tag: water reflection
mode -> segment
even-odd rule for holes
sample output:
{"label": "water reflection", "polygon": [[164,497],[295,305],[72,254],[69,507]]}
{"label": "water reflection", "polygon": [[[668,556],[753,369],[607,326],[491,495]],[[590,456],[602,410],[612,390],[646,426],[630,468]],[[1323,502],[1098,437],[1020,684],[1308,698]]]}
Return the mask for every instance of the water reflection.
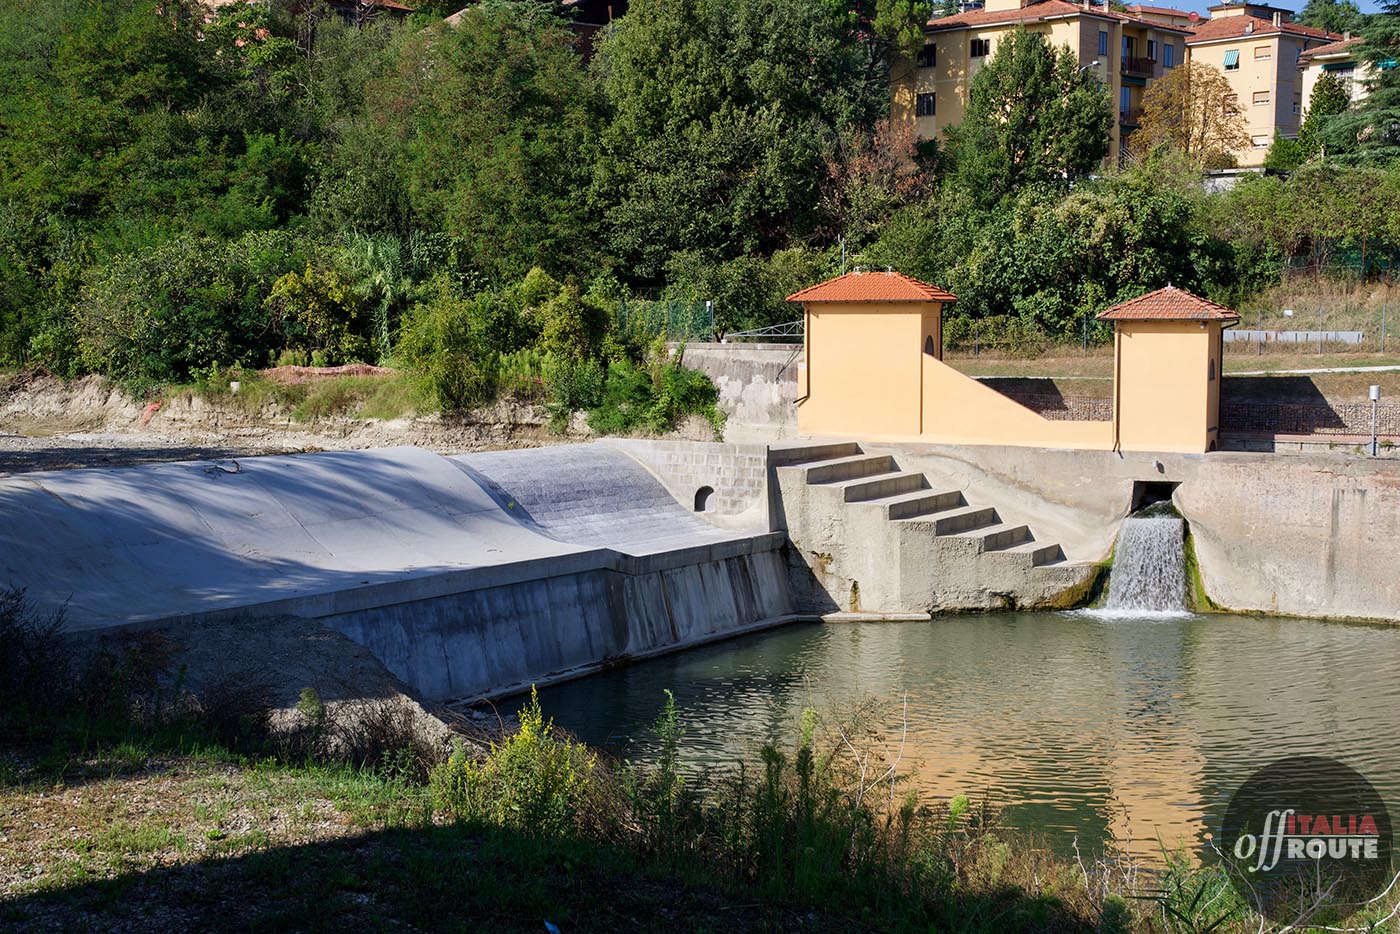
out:
{"label": "water reflection", "polygon": [[1111,835],[1142,855],[1156,855],[1159,841],[1199,846],[1225,807],[1228,795],[1253,769],[1276,757],[1313,753],[1341,759],[1364,773],[1392,804],[1400,799],[1400,762],[1393,740],[1400,722],[1400,631],[1311,621],[1214,616],[1167,619],[1106,618],[1090,614],[1062,613],[955,617],[924,624],[874,623],[795,626],[642,663],[542,691],[542,702],[560,725],[635,760],[655,751],[649,728],[661,708],[663,688],[674,690],[686,728],[686,747],[693,765],[729,765],[769,739],[791,744],[802,708],[837,709],[869,695],[888,700],[888,729],[898,736],[901,697],[908,697],[908,735],[901,763],[918,787],[934,795],[988,794],[1005,807],[1009,822],[1041,832],[1059,849],[1096,847]]}

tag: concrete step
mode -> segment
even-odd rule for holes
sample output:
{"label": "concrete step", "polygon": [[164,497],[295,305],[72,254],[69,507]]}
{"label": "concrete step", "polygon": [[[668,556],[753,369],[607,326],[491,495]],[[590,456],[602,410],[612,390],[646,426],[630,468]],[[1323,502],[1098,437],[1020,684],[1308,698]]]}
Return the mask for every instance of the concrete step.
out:
{"label": "concrete step", "polygon": [[919,489],[912,492],[907,492],[863,501],[862,505],[879,507],[883,510],[886,518],[892,520],[927,516],[935,513],[967,505],[962,492],[957,490],[949,491],[934,491],[930,489]]}
{"label": "concrete step", "polygon": [[1002,550],[1001,554],[1024,555],[1029,557],[1033,567],[1049,566],[1066,562],[1066,557],[1059,543],[1045,543],[1032,540]]}
{"label": "concrete step", "polygon": [[831,442],[828,443],[784,445],[770,446],[768,458],[769,465],[777,467],[792,466],[854,456],[861,452],[857,442]]}
{"label": "concrete step", "polygon": [[920,471],[894,471],[860,479],[839,483],[843,493],[843,498],[846,503],[857,503],[911,492],[927,488],[927,479]]}
{"label": "concrete step", "polygon": [[[941,536],[958,534],[998,524],[1000,518],[995,508],[989,507],[966,506],[939,515],[934,518],[935,534]],[[902,520],[903,521],[922,521],[916,520]]]}
{"label": "concrete step", "polygon": [[891,472],[896,470],[893,458],[889,455],[862,455],[841,457],[804,467],[806,484],[836,483]]}
{"label": "concrete step", "polygon": [[1001,551],[1033,541],[1033,537],[1028,526],[1011,523],[1001,523],[965,533],[968,537],[979,537],[982,541],[984,551]]}

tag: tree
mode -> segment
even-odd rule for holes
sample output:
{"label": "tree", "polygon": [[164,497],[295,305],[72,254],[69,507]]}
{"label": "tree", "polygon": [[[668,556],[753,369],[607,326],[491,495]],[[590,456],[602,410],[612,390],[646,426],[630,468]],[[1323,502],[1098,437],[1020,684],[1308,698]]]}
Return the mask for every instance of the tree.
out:
{"label": "tree", "polygon": [[374,86],[368,105],[368,123],[388,128],[394,163],[373,167],[385,184],[402,177],[416,222],[434,230],[451,230],[460,240],[474,268],[502,280],[517,277],[537,265],[561,272],[587,264],[593,236],[585,199],[591,148],[601,117],[601,102],[572,44],[573,37],[563,21],[527,3],[487,2],[468,8],[455,26],[440,24],[406,39],[390,76]]}
{"label": "tree", "polygon": [[1299,141],[1303,162],[1320,152],[1322,145],[1322,131],[1330,117],[1345,112],[1351,104],[1350,93],[1345,83],[1333,74],[1323,73],[1318,79],[1309,102],[1307,112],[1300,130]]}
{"label": "tree", "polygon": [[1296,168],[1306,160],[1306,156],[1303,143],[1299,140],[1283,136],[1281,132],[1276,131],[1271,145],[1266,155],[1264,165],[1266,169],[1278,171],[1289,171]]}
{"label": "tree", "polygon": [[1390,0],[1382,6],[1386,12],[1369,17],[1362,29],[1364,41],[1358,48],[1358,59],[1367,63],[1366,96],[1355,107],[1328,120],[1320,136],[1329,154],[1351,163],[1389,163],[1400,159],[1400,66],[1400,0]]}
{"label": "tree", "polygon": [[1364,17],[1354,0],[1309,0],[1296,19],[1298,23],[1334,33],[1342,33],[1358,29],[1364,22]]}
{"label": "tree", "polygon": [[1250,141],[1237,97],[1224,74],[1211,66],[1194,61],[1171,70],[1149,87],[1144,96],[1144,110],[1140,127],[1135,134],[1135,143],[1145,152],[1163,144],[1185,153],[1201,168],[1229,167],[1236,163],[1234,152],[1249,147]]}
{"label": "tree", "polygon": [[871,132],[857,126],[834,132],[827,142],[824,153],[826,176],[821,185],[822,205],[831,222],[830,242],[842,235],[855,247],[868,241],[897,209],[923,195],[928,185],[929,173],[917,157],[915,132],[911,124],[881,119]]}
{"label": "tree", "polygon": [[637,0],[597,47],[594,65],[613,111],[594,170],[592,198],[605,223],[607,239],[620,268],[635,280],[657,282],[673,252],[698,251],[717,263],[745,254],[767,254],[811,233],[818,224],[818,185],[824,174],[821,140],[834,127],[870,125],[887,111],[888,85],[866,83],[867,57],[843,17],[815,14],[809,0]]}
{"label": "tree", "polygon": [[1111,117],[1107,92],[1091,74],[1079,68],[1076,58],[1068,48],[1054,49],[1043,35],[1019,29],[1002,39],[993,57],[972,80],[967,111],[963,122],[949,130],[949,147],[959,185],[984,205],[992,204],[1026,186],[1081,177],[1095,169],[1108,152]]}

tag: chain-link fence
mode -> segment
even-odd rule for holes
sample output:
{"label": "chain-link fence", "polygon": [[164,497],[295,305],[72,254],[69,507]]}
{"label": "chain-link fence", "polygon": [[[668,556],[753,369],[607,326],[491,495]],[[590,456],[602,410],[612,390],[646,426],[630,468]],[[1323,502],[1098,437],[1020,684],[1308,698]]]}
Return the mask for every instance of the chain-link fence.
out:
{"label": "chain-link fence", "polygon": [[1233,355],[1248,354],[1400,353],[1400,336],[1396,333],[1400,315],[1400,302],[1363,305],[1341,301],[1312,301],[1277,307],[1242,310],[1239,324],[1225,332],[1226,352]]}
{"label": "chain-link fence", "polygon": [[676,300],[623,300],[616,305],[615,320],[619,336],[624,340],[645,343],[660,337],[671,341],[710,340],[714,333],[714,303],[710,301],[691,302]]}

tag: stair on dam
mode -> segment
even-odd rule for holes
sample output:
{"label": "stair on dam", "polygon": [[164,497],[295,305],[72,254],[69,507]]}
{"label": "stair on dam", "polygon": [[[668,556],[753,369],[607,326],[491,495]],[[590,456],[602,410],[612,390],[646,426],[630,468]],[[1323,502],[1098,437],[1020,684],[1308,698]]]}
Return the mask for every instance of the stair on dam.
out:
{"label": "stair on dam", "polygon": [[967,538],[977,542],[981,552],[1000,552],[1029,561],[1031,566],[1045,566],[1065,560],[1059,544],[1038,542],[1026,524],[1005,521],[995,507],[969,504],[961,490],[941,490],[933,487],[925,473],[900,469],[893,455],[857,453],[859,446],[852,442],[783,449],[774,460],[780,470],[797,474],[806,485],[839,491],[844,504],[879,511],[886,521],[926,526],[935,536]]}
{"label": "stair on dam", "polygon": [[1000,503],[986,502],[911,466],[917,454],[898,451],[870,451],[854,441],[770,446],[768,459],[776,481],[779,514],[788,534],[795,592],[804,608],[819,610],[825,619],[853,614],[898,619],[947,611],[1059,606],[1075,602],[1095,578],[1096,566],[1070,562],[1060,544],[1038,539],[1030,524]]}

